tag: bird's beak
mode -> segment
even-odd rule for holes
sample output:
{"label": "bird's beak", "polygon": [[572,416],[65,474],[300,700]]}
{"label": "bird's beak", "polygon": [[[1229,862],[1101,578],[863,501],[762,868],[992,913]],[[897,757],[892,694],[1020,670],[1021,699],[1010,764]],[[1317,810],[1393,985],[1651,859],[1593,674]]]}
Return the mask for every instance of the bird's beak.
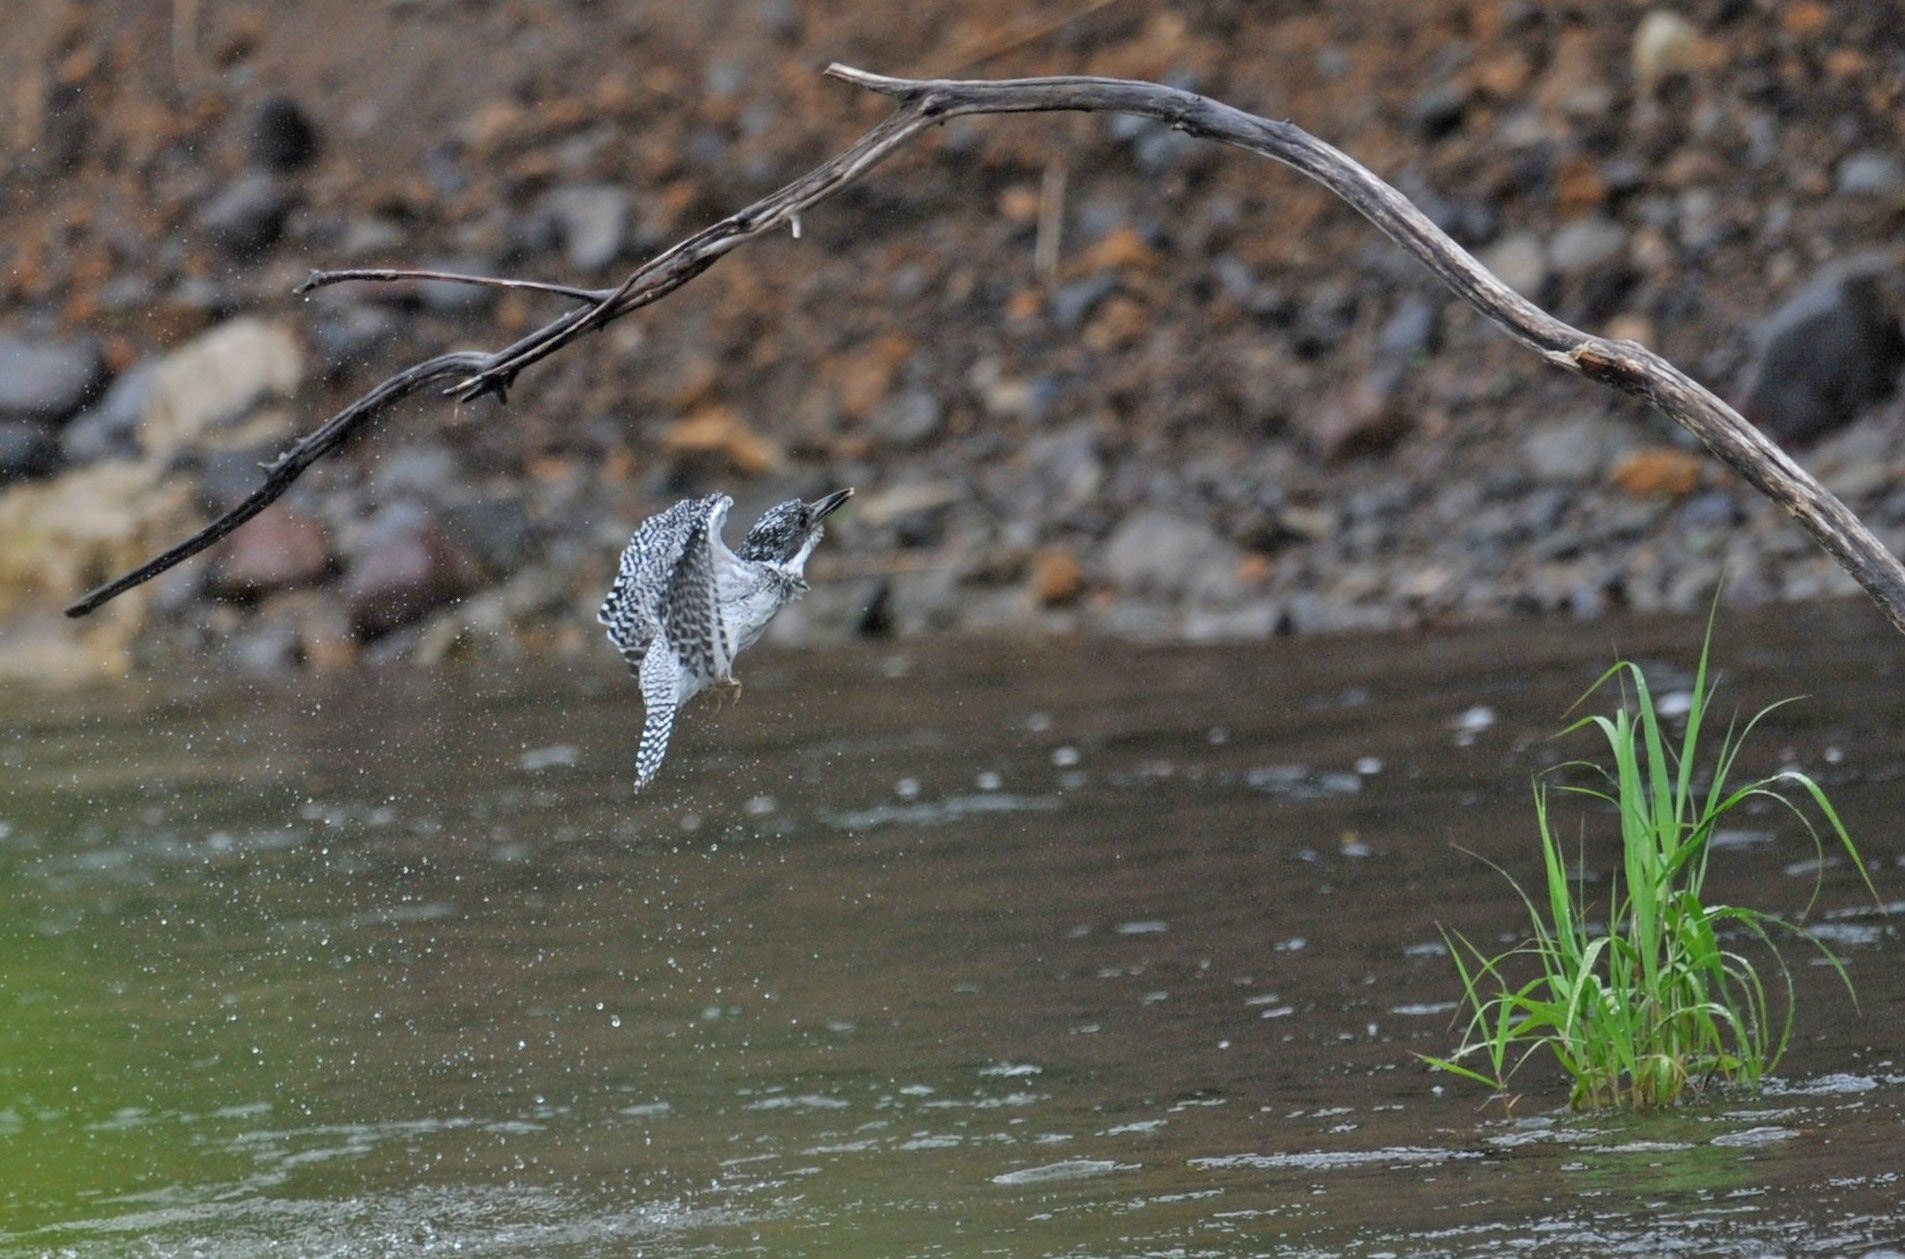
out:
{"label": "bird's beak", "polygon": [[853,488],[846,488],[827,495],[811,504],[812,517],[816,522],[823,519],[837,510],[853,496],[854,492]]}

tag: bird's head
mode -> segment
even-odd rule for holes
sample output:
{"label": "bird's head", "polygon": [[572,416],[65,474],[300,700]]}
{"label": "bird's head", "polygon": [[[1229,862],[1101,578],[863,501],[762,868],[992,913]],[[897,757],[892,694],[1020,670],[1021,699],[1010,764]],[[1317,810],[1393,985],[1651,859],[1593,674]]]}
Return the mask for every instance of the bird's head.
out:
{"label": "bird's head", "polygon": [[788,500],[769,509],[749,531],[737,552],[741,559],[781,566],[796,578],[801,575],[807,557],[824,535],[823,520],[842,506],[854,493],[848,487],[809,503],[799,499]]}

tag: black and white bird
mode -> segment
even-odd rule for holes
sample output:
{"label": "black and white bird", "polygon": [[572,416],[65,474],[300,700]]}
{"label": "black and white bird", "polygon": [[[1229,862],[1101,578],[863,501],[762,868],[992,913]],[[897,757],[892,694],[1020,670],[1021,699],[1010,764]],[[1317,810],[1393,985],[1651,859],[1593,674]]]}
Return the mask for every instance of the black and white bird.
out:
{"label": "black and white bird", "polygon": [[637,758],[637,789],[652,781],[664,758],[678,708],[712,684],[736,685],[731,673],[736,654],[754,643],[780,609],[807,590],[803,566],[825,533],[822,522],[853,495],[849,487],[809,503],[795,498],[770,508],[751,529],[736,552],[720,536],[733,501],[723,493],[685,500],[640,524],[621,557],[618,575],[598,615],[609,638],[639,678],[646,717]]}

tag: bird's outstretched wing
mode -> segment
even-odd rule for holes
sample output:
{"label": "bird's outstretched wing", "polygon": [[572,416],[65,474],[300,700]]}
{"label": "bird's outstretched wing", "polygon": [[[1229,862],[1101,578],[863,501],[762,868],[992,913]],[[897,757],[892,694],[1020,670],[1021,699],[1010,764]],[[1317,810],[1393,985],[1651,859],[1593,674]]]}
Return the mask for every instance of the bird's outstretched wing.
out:
{"label": "bird's outstretched wing", "polygon": [[617,576],[597,616],[632,671],[639,671],[652,640],[663,630],[664,616],[675,597],[675,585],[682,560],[696,546],[705,550],[710,518],[723,521],[731,501],[724,495],[685,500],[644,521],[635,531],[621,557]]}

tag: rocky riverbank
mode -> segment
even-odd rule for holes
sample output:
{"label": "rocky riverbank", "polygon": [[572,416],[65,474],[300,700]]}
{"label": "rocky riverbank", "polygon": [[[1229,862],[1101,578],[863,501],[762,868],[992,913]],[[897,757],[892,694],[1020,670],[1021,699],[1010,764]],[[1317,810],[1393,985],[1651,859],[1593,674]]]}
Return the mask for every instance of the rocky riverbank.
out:
{"label": "rocky riverbank", "polygon": [[1511,347],[1327,194],[1266,163],[1122,117],[969,120],[951,126],[813,214],[799,237],[749,245],[682,292],[526,374],[504,407],[408,405],[218,548],[75,628],[57,608],[243,497],[284,444],[406,362],[453,344],[498,345],[547,316],[552,299],[430,282],[289,292],[310,268],[401,263],[601,285],[677,237],[801,173],[878,117],[882,107],[815,73],[830,58],[895,72],[1108,73],[1167,80],[1313,129],[1392,180],[1510,284],[1587,328],[1647,342],[1711,385],[1787,444],[1896,548],[1905,548],[1899,256],[1883,251],[1905,220],[1905,169],[1894,123],[1905,100],[1905,47],[1880,7],[1715,0],[1678,9],[1432,3],[1410,6],[1109,5],[1066,23],[1000,6],[764,4],[679,14],[498,0],[481,3],[308,4],[150,13],[42,5],[0,54],[28,106],[7,124],[0,210],[0,673],[47,679],[209,658],[257,669],[599,649],[592,615],[632,524],[684,494],[725,487],[742,517],[784,496],[852,483],[861,492],[814,563],[815,591],[775,626],[783,641],[946,632],[1215,639],[1705,605],[1724,572],[1729,601],[1812,600],[1853,588],[1799,530],[1658,419]]}

